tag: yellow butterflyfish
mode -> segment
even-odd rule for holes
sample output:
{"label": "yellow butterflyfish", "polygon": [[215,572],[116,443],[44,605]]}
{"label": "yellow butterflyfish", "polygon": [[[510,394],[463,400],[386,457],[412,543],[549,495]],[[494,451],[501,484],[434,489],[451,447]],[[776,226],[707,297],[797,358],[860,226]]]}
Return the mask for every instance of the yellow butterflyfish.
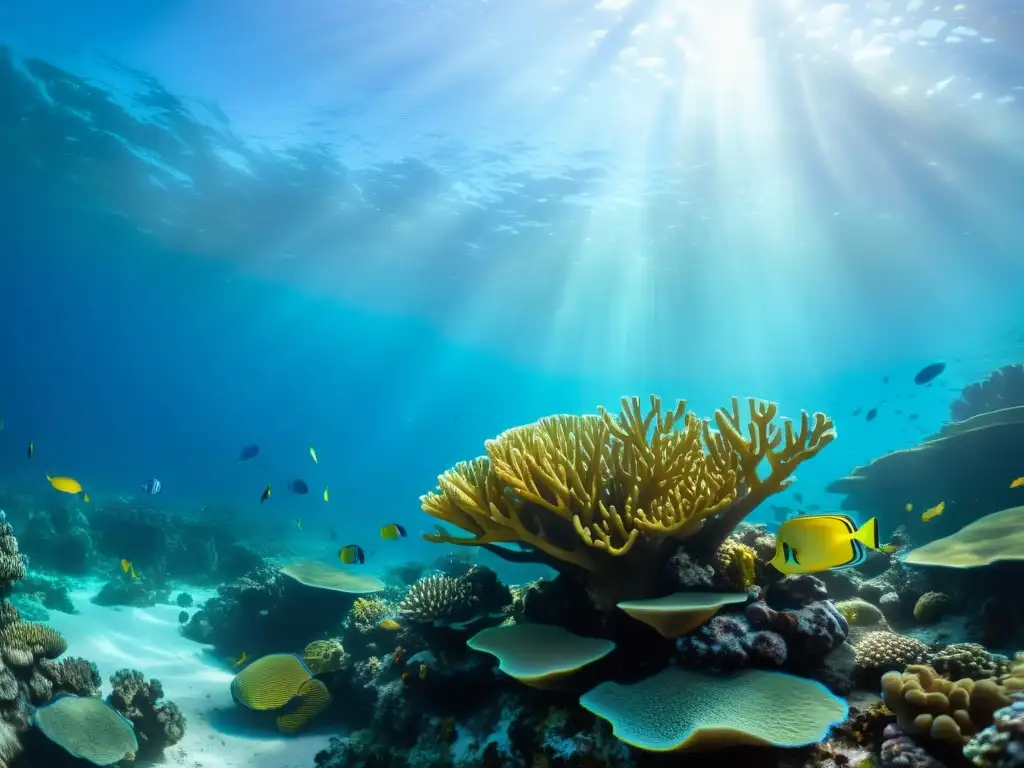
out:
{"label": "yellow butterflyfish", "polygon": [[905,506],[905,511],[909,513],[913,511],[913,504],[908,502]]}
{"label": "yellow butterflyfish", "polygon": [[309,445],[309,453],[314,463],[318,463],[318,459],[316,451],[313,445]]}
{"label": "yellow butterflyfish", "polygon": [[1011,489],[1020,487],[1024,486],[1024,476],[1017,478],[1011,482],[1010,487]]}
{"label": "yellow butterflyfish", "polygon": [[769,563],[784,574],[812,573],[855,567],[865,562],[869,550],[879,550],[879,544],[876,519],[872,518],[859,528],[849,516],[837,514],[800,516],[786,521],[781,525],[777,534],[777,552]]}
{"label": "yellow butterflyfish", "polygon": [[131,579],[137,579],[137,575],[132,562],[126,559],[121,559],[120,563],[122,568],[124,572],[130,574]]}
{"label": "yellow butterflyfish", "polygon": [[326,502],[330,501],[329,500],[329,486],[324,488],[325,489],[323,493],[323,500]]}
{"label": "yellow butterflyfish", "polygon": [[945,501],[940,501],[939,503],[923,512],[921,518],[923,522],[927,522],[939,516],[943,513],[945,506]]}
{"label": "yellow butterflyfish", "polygon": [[82,492],[83,489],[80,483],[73,478],[60,476],[54,477],[47,475],[46,478],[53,488],[58,491],[70,494],[76,494]]}
{"label": "yellow butterflyfish", "polygon": [[247,652],[243,651],[239,658],[235,662],[231,665],[236,668],[244,664],[247,660]]}
{"label": "yellow butterflyfish", "polygon": [[91,500],[87,492],[83,492],[83,502],[85,503],[89,503],[92,501]]}
{"label": "yellow butterflyfish", "polygon": [[378,626],[382,629],[389,631],[396,631],[401,629],[401,625],[395,620],[390,618],[386,618],[380,622]]}

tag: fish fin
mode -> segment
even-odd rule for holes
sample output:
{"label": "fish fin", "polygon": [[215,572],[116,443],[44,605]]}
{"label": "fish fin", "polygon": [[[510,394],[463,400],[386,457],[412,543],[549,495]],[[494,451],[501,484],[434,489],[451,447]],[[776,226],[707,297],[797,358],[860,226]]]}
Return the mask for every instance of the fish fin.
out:
{"label": "fish fin", "polygon": [[850,516],[841,514],[823,514],[821,515],[809,515],[805,517],[805,519],[814,520],[834,520],[842,523],[847,527],[850,534],[854,534],[857,530],[857,526],[855,522]]}
{"label": "fish fin", "polygon": [[877,521],[876,518],[871,518],[858,529],[854,535],[853,540],[860,543],[866,547],[874,550],[878,550],[880,545],[879,541]]}

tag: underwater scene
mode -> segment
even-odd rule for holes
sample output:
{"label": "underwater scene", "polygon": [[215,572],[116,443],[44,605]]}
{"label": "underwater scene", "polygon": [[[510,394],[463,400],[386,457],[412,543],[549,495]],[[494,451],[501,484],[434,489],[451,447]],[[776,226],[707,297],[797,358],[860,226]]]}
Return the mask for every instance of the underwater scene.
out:
{"label": "underwater scene", "polygon": [[1014,0],[518,0],[249,0],[33,0],[0,8],[0,768],[656,768],[1024,768],[1024,6]]}

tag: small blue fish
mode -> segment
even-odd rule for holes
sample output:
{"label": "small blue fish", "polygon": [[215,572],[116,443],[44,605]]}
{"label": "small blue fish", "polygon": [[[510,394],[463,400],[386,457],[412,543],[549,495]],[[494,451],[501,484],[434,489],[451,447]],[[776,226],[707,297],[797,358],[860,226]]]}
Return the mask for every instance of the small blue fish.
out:
{"label": "small blue fish", "polygon": [[260,449],[258,445],[254,444],[250,444],[242,448],[239,455],[239,461],[240,463],[252,460],[259,455]]}
{"label": "small blue fish", "polygon": [[162,486],[161,481],[154,477],[142,486],[142,488],[148,495],[155,495],[161,492]]}

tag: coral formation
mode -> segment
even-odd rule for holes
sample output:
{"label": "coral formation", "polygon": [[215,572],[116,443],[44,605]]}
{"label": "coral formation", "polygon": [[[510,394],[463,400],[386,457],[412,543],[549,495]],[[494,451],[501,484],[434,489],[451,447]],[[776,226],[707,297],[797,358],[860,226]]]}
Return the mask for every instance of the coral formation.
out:
{"label": "coral formation", "polygon": [[347,655],[341,642],[336,639],[314,640],[307,645],[302,654],[302,659],[314,676],[329,672],[335,672],[343,668],[348,662]]}
{"label": "coral formation", "polygon": [[467,613],[472,597],[467,583],[460,579],[438,574],[423,577],[411,586],[397,606],[397,613],[407,621],[417,623],[448,624],[453,622],[453,617],[463,616]]}
{"label": "coral formation", "polygon": [[62,695],[36,710],[33,716],[33,722],[48,739],[74,757],[83,759],[97,766],[110,766],[123,760],[130,761],[135,759],[139,746],[132,724],[108,704],[97,698]]}
{"label": "coral formation", "polygon": [[732,604],[747,602],[747,593],[722,593],[684,592],[653,599],[620,602],[617,606],[635,619],[649,625],[665,638],[675,638],[693,631],[704,624],[724,606]]}
{"label": "coral formation", "polygon": [[950,535],[931,542],[909,552],[905,559],[906,564],[967,568],[975,568],[999,562],[1024,560],[1024,505],[989,514],[966,525]]}
{"label": "coral formation", "polygon": [[753,548],[742,543],[731,537],[726,539],[716,552],[714,558],[714,569],[720,577],[722,581],[730,587],[739,590],[744,590],[756,584],[757,568],[757,556]]}
{"label": "coral formation", "polygon": [[67,693],[79,696],[99,696],[102,681],[97,668],[95,664],[85,659],[76,657],[67,657],[58,661],[43,659],[38,660],[37,664],[41,672],[52,684],[53,694]]}
{"label": "coral formation", "polygon": [[525,684],[542,688],[551,685],[554,681],[572,674],[587,665],[596,662],[614,650],[615,644],[608,640],[582,637],[571,633],[557,626],[536,624],[519,624],[483,629],[466,642],[469,648],[493,655],[498,661],[498,668],[506,674]]}
{"label": "coral formation", "polygon": [[986,379],[980,382],[972,383],[963,388],[959,396],[950,406],[950,413],[953,421],[964,421],[980,415],[1014,407],[1024,406],[1024,364],[1014,364],[992,371]]}
{"label": "coral formation", "polygon": [[[679,402],[665,413],[659,398],[651,397],[651,409],[644,415],[638,398],[622,400],[623,411],[617,418],[602,409],[599,416],[553,416],[506,432],[486,443],[487,456],[461,463],[439,477],[439,490],[421,497],[425,512],[468,533],[468,537],[456,537],[441,529],[426,536],[429,541],[481,546],[511,560],[533,560],[587,574],[594,589],[614,591],[618,600],[652,597],[651,563],[666,541],[684,539],[700,532],[703,546],[714,551],[757,504],[788,486],[792,472],[833,440],[832,422],[823,414],[803,415],[798,431],[787,420],[781,428],[774,424],[777,406],[750,400],[748,420],[741,419],[739,401],[715,413],[716,432]],[[766,460],[770,471],[762,478],[758,468]],[[519,544],[517,551],[499,545]]]}
{"label": "coral formation", "polygon": [[355,600],[346,618],[347,625],[361,632],[366,632],[376,629],[379,623],[391,614],[392,610],[388,603],[378,597],[360,597]]}
{"label": "coral formation", "polygon": [[921,595],[916,602],[913,609],[913,614],[916,621],[923,624],[929,624],[934,623],[943,617],[949,609],[951,602],[950,598],[946,593],[935,591],[930,591]]}
{"label": "coral formation", "polygon": [[877,627],[886,625],[885,618],[880,608],[865,600],[857,598],[835,602],[835,608],[847,621],[851,627]]}
{"label": "coral formation", "polygon": [[580,698],[580,705],[611,723],[616,737],[637,748],[658,752],[705,749],[746,744],[791,747],[810,745],[823,740],[831,727],[843,721],[848,713],[848,705],[817,682],[776,672],[749,670],[730,676],[714,676],[668,667],[658,674],[631,685],[604,682]]}
{"label": "coral formation", "polygon": [[886,706],[896,714],[897,724],[904,733],[959,745],[965,744],[973,734],[992,723],[994,712],[1010,703],[1006,689],[993,679],[977,681],[966,679],[954,681],[941,677],[930,667],[922,665],[910,665],[905,672],[887,672],[882,678],[882,695]]}
{"label": "coral formation", "polygon": [[183,738],[187,725],[187,720],[173,701],[160,702],[164,695],[161,683],[156,679],[151,679],[147,682],[140,670],[122,669],[110,676],[112,691],[107,698],[107,703],[126,718],[132,725],[139,744],[138,749],[139,757],[148,759],[160,755],[164,749],[177,743]]}
{"label": "coral formation", "polygon": [[919,640],[888,631],[872,631],[863,635],[854,645],[857,667],[863,673],[877,673],[904,668],[911,665],[929,662],[932,655],[927,645]]}
{"label": "coral formation", "polygon": [[956,680],[967,678],[978,680],[1003,676],[1010,671],[1010,661],[1005,656],[990,653],[981,645],[974,643],[955,643],[935,652],[931,657],[930,666],[939,674],[949,679]]}
{"label": "coral formation", "polygon": [[973,764],[982,768],[1021,768],[1024,764],[1024,695],[1018,694],[1013,696],[1011,704],[996,711],[993,716],[993,724],[976,734],[964,748],[963,753]]}

